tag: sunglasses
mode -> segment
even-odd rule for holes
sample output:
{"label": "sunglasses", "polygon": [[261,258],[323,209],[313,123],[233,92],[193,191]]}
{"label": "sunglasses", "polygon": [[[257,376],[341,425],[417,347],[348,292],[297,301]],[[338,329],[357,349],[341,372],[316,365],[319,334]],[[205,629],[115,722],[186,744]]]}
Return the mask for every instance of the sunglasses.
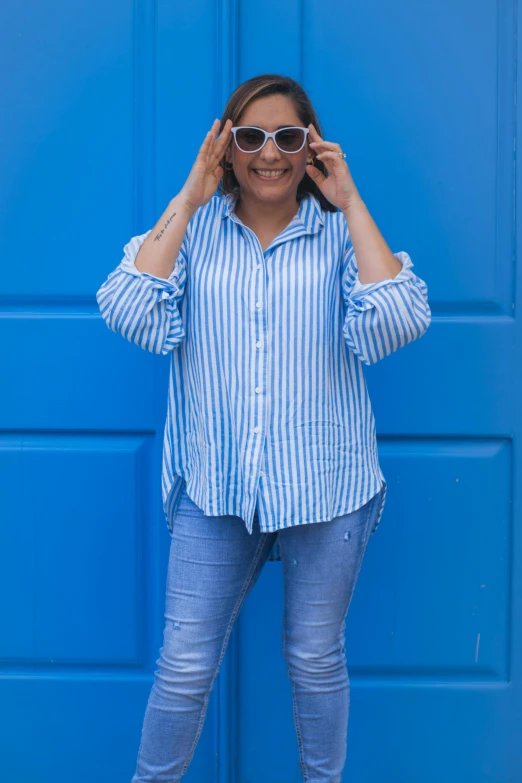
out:
{"label": "sunglasses", "polygon": [[242,152],[251,153],[257,152],[263,148],[269,138],[272,138],[275,144],[280,151],[284,153],[295,153],[300,151],[304,146],[309,129],[296,126],[290,126],[279,129],[274,132],[268,132],[260,128],[249,126],[239,126],[231,128],[236,145]]}

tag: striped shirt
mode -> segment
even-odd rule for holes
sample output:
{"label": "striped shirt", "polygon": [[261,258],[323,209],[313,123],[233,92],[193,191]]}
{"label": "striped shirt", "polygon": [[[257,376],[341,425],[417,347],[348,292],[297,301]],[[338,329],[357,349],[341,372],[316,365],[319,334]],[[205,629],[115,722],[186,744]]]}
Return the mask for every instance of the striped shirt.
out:
{"label": "striped shirt", "polygon": [[[403,267],[397,276],[362,285],[344,213],[323,210],[318,199],[309,192],[300,200],[297,214],[263,252],[256,234],[235,215],[236,196],[218,192],[191,218],[172,272],[166,280],[138,270],[134,264],[139,248],[150,232],[132,237],[123,249],[124,257],[95,295],[106,326],[146,351],[171,356],[162,468],[162,501],[168,528],[171,533],[182,488],[206,515],[235,515],[243,519],[250,534],[256,513],[261,532],[272,532],[292,526],[327,521],[360,508],[383,488],[381,505],[372,534],[380,523],[386,496],[386,482],[379,465],[374,418],[365,380],[364,365],[371,365],[423,335],[432,320],[425,282],[413,273],[411,259],[405,251],[394,254]],[[269,560],[281,560],[277,536]]]}

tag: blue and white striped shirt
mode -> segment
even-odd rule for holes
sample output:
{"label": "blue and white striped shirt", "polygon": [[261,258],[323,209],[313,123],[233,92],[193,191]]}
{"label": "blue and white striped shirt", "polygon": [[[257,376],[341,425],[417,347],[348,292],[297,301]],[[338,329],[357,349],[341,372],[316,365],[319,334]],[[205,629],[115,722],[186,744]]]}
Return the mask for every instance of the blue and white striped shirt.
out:
{"label": "blue and white striped shirt", "polygon": [[[124,257],[96,294],[102,317],[110,329],[149,352],[171,355],[167,416],[163,443],[162,498],[168,528],[171,532],[183,483],[191,499],[208,515],[236,515],[243,519],[250,534],[256,510],[261,531],[269,532],[296,525],[323,522],[358,509],[385,487],[374,533],[381,518],[386,496],[386,482],[379,465],[374,418],[362,366],[373,364],[423,335],[432,320],[425,283],[412,272],[412,261],[406,252],[395,253],[403,268],[396,277],[362,285],[344,213],[324,211],[314,194],[305,194],[293,219],[263,252],[256,234],[235,215],[236,196],[217,193],[190,221],[171,275],[166,280],[137,270],[134,261],[147,233],[132,238],[124,247]],[[269,560],[281,560],[277,538]]]}

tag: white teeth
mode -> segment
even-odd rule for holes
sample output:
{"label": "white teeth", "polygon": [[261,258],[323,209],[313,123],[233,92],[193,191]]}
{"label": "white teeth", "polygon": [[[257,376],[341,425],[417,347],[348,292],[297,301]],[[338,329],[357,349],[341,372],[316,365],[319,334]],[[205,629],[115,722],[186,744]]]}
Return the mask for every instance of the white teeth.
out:
{"label": "white teeth", "polygon": [[276,172],[272,171],[254,170],[254,171],[262,176],[267,177],[275,178],[283,175],[285,170]]}

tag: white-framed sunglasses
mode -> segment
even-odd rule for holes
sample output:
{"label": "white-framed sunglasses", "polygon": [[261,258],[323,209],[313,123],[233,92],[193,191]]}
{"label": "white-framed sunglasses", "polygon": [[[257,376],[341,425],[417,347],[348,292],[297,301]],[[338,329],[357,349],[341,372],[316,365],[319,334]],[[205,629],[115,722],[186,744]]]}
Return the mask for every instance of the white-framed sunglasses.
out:
{"label": "white-framed sunglasses", "polygon": [[277,130],[273,132],[268,132],[263,129],[253,126],[236,126],[231,128],[236,145],[242,152],[251,153],[257,152],[263,148],[269,138],[273,139],[274,143],[281,152],[286,153],[297,153],[302,149],[305,143],[309,129],[297,126],[288,126]]}

